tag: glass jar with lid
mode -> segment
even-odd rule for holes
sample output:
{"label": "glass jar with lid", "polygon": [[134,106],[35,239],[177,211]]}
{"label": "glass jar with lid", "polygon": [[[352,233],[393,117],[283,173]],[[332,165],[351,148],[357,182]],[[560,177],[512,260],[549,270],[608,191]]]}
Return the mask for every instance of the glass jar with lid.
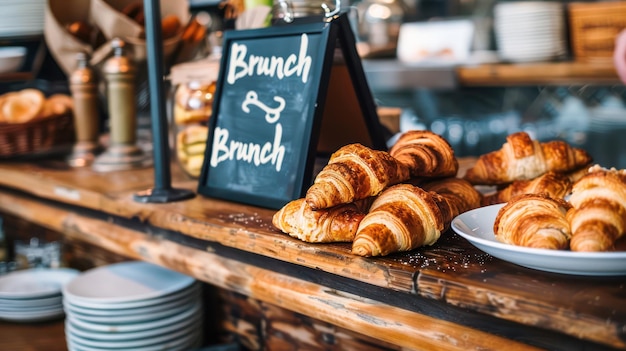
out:
{"label": "glass jar with lid", "polygon": [[208,134],[208,123],[212,113],[213,104],[219,67],[219,59],[208,59],[199,61],[184,63],[172,67],[170,78],[173,88],[173,95],[170,100],[171,108],[171,127],[173,143],[177,162],[188,175],[194,178],[199,177],[204,159],[204,155],[206,147]]}

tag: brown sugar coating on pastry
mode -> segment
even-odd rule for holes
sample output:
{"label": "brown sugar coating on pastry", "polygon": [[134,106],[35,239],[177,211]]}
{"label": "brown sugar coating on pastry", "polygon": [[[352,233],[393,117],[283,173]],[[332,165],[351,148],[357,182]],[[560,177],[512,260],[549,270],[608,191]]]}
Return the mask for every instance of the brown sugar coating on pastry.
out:
{"label": "brown sugar coating on pastry", "polygon": [[533,248],[554,249],[567,249],[571,235],[570,226],[566,218],[567,210],[572,207],[563,199],[553,199],[544,194],[524,194],[513,198],[498,211],[494,224],[494,233],[497,240],[509,244]]}
{"label": "brown sugar coating on pastry", "polygon": [[549,171],[564,172],[570,172],[588,166],[593,160],[585,150],[572,147],[564,141],[555,140],[543,143],[536,140],[532,140],[526,132],[518,132],[508,136],[507,141],[500,149],[480,156],[474,166],[468,170],[464,178],[473,184],[492,185],[498,185],[507,184],[517,180],[529,180],[537,177]]}
{"label": "brown sugar coating on pastry", "polygon": [[550,171],[531,180],[518,180],[499,190],[494,193],[483,196],[482,206],[508,202],[512,198],[518,195],[525,194],[535,194],[544,193],[553,198],[563,198],[571,192],[572,186],[572,182],[567,174]]}
{"label": "brown sugar coating on pastry", "polygon": [[307,202],[312,209],[317,210],[355,201],[377,195],[385,188],[391,185],[399,183],[408,179],[409,175],[408,169],[385,151],[374,150],[360,144],[350,144],[341,148],[331,155],[329,162],[316,177],[313,184],[308,190],[305,197]]}
{"label": "brown sugar coating on pastry", "polygon": [[412,250],[418,247],[435,243],[446,228],[452,215],[452,211],[447,202],[439,195],[433,192],[428,192],[416,186],[408,184],[398,184],[385,189],[373,203],[368,213],[363,219],[360,224],[352,246],[352,252],[357,255],[364,256],[383,256],[395,252]]}
{"label": "brown sugar coating on pastry", "polygon": [[573,251],[605,251],[611,249],[619,238],[623,237],[626,231],[626,170],[604,169],[598,166],[593,166],[589,172],[573,185],[572,194],[569,201],[573,208],[566,214],[571,226],[572,232],[570,247]]}
{"label": "brown sugar coating on pastry", "polygon": [[326,209],[313,211],[303,198],[289,202],[274,214],[272,222],[275,227],[288,234],[303,241],[313,243],[336,242],[351,242],[354,238],[359,224],[365,215],[355,203],[345,204]]}
{"label": "brown sugar coating on pastry", "polygon": [[408,167],[412,177],[445,177],[457,175],[459,165],[453,149],[447,140],[435,133],[427,130],[414,130],[403,133],[389,151],[390,154]]}

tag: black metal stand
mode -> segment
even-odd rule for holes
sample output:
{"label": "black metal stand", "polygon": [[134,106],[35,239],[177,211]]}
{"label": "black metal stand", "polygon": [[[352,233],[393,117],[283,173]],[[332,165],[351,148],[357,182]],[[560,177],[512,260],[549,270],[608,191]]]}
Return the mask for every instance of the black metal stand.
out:
{"label": "black metal stand", "polygon": [[153,159],[154,165],[155,187],[138,193],[134,195],[134,200],[138,202],[151,203],[162,203],[183,200],[194,197],[195,193],[186,189],[174,189],[171,185],[171,175],[167,123],[163,90],[164,67],[163,62],[163,51],[161,35],[160,5],[159,0],[144,0],[144,6],[146,33],[148,78],[149,82],[151,123],[153,143]]}

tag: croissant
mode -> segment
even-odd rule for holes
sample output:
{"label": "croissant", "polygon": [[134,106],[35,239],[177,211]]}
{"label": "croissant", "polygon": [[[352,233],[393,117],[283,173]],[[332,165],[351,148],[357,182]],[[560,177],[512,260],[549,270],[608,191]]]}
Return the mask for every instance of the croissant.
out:
{"label": "croissant", "polygon": [[447,203],[441,196],[433,192],[428,192],[416,186],[409,184],[398,184],[385,189],[373,202],[369,212],[365,216],[360,223],[352,245],[352,253],[362,256],[383,256],[394,252],[407,251],[425,245],[431,245],[437,241],[451,219],[452,212]]}
{"label": "croissant", "polygon": [[354,238],[358,225],[365,215],[355,203],[345,204],[326,209],[315,211],[311,209],[303,198],[288,203],[275,213],[272,219],[273,225],[278,229],[294,237],[306,242],[314,243],[337,242],[351,242]]}
{"label": "croissant", "polygon": [[494,193],[483,196],[482,206],[508,202],[512,198],[521,194],[533,194],[544,193],[553,198],[563,198],[571,192],[572,184],[571,180],[566,174],[550,171],[531,180],[519,180],[512,183]]}
{"label": "croissant", "polygon": [[447,177],[423,183],[421,186],[424,190],[434,192],[442,196],[449,203],[452,208],[452,212],[450,220],[460,214],[473,209],[480,207],[482,200],[482,194],[468,182],[463,179],[455,177]]}
{"label": "croissant", "polygon": [[503,144],[501,149],[480,156],[473,167],[467,170],[464,178],[473,184],[492,185],[498,185],[510,183],[516,180],[527,180],[535,178],[549,171],[564,172],[570,172],[588,165],[592,162],[591,156],[584,150],[572,147],[564,141],[555,140],[543,143],[536,140],[532,140],[526,132],[519,132],[507,136],[507,142]]}
{"label": "croissant", "polygon": [[306,201],[312,209],[316,210],[330,207],[377,195],[385,188],[408,179],[409,175],[408,169],[385,151],[374,150],[360,144],[350,144],[341,148],[331,155],[329,162],[319,173],[305,195]]}
{"label": "croissant", "polygon": [[427,130],[414,130],[403,133],[389,151],[389,154],[408,167],[412,177],[446,177],[456,175],[459,167],[458,161],[451,146],[446,139],[435,133]]}
{"label": "croissant", "polygon": [[604,169],[598,166],[590,168],[590,172],[573,185],[572,194],[569,201],[573,208],[568,212],[567,217],[572,229],[572,235],[570,246],[571,251],[605,251],[612,248],[617,240],[625,234],[626,228],[626,170]]}
{"label": "croissant", "polygon": [[565,200],[552,198],[544,194],[522,194],[513,198],[497,212],[493,228],[496,239],[502,242],[515,245],[534,248],[553,249],[558,250],[567,248],[571,235],[570,226],[566,218],[566,213],[571,207]]}

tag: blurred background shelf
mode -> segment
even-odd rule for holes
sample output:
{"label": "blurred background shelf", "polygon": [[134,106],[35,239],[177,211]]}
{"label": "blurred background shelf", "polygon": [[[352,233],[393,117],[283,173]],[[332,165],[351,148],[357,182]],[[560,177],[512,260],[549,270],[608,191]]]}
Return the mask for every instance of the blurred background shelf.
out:
{"label": "blurred background shelf", "polygon": [[363,66],[371,88],[375,91],[406,90],[416,88],[443,89],[455,89],[461,87],[496,87],[519,86],[572,86],[601,85],[621,85],[615,69],[612,62],[550,62],[528,63],[505,63],[485,64],[466,66],[407,65],[393,59],[384,59],[380,60],[364,59]]}
{"label": "blurred background shelf", "polygon": [[459,86],[490,86],[533,85],[604,85],[621,84],[612,62],[593,62],[595,63],[576,62],[531,63],[525,64],[487,64],[475,66],[461,66],[456,69],[457,78]]}

